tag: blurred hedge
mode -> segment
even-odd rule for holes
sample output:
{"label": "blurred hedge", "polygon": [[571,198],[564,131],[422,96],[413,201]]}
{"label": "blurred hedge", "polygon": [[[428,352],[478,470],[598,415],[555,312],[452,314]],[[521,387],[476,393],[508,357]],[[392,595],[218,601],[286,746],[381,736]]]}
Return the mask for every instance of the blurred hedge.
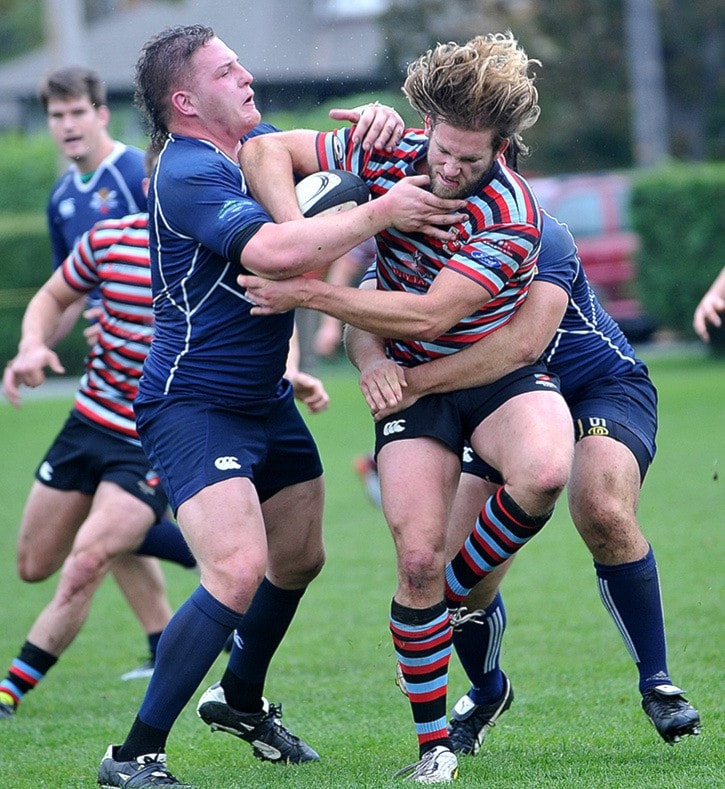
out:
{"label": "blurred hedge", "polygon": [[[51,187],[57,177],[59,162],[54,144],[47,135],[29,135],[5,134],[0,136],[0,262],[0,366],[15,355],[20,334],[20,324],[28,301],[51,273],[52,265],[50,242],[46,224],[45,207]],[[82,372],[84,356],[87,350],[80,325],[59,345],[58,350],[69,374],[76,375]]]}
{"label": "blurred hedge", "polygon": [[641,301],[660,326],[671,329],[686,338],[693,339],[692,318],[695,307],[725,263],[725,163],[672,165],[643,172],[635,178],[632,196],[632,228],[639,234],[641,242],[638,257],[638,293]]}

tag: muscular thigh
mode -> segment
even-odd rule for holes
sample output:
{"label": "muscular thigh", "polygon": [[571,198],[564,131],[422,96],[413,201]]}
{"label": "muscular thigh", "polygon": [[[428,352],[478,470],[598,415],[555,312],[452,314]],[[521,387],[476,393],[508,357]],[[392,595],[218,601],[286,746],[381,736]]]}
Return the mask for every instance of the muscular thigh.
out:
{"label": "muscular thigh", "polygon": [[116,482],[104,481],[98,485],[89,514],[82,524],[74,541],[73,552],[91,551],[105,558],[110,558],[119,554],[134,551],[141,543],[146,533],[157,519],[154,509],[142,499],[123,489]]}
{"label": "muscular thigh", "polygon": [[263,502],[262,509],[268,545],[267,575],[272,582],[284,588],[298,588],[305,585],[321,568],[324,562],[324,551],[322,531],[322,521],[324,494],[324,479],[320,476],[312,480],[288,486]]}
{"label": "muscular thigh", "polygon": [[22,517],[18,536],[17,551],[18,563],[21,576],[27,580],[37,581],[48,577],[60,567],[70,551],[77,532],[90,511],[92,496],[76,491],[67,491],[55,489],[36,481],[31,488]]}
{"label": "muscular thigh", "polygon": [[542,466],[568,468],[573,454],[573,432],[571,416],[565,402],[559,393],[554,391],[530,391],[515,395],[504,403],[480,423],[471,436],[471,444],[477,455],[499,471],[507,484],[527,483],[532,476],[540,476]]}
{"label": "muscular thigh", "polygon": [[241,477],[232,478],[207,486],[181,504],[178,510],[178,522],[186,540],[201,568],[203,583],[206,574],[234,575],[247,566],[265,566],[267,549],[262,511],[255,488],[249,479]]}
{"label": "muscular thigh", "polygon": [[383,510],[394,539],[399,550],[414,550],[417,545],[424,545],[438,551],[444,550],[451,509],[460,472],[460,459],[451,449],[433,438],[417,438],[394,441],[382,447],[377,458]]}

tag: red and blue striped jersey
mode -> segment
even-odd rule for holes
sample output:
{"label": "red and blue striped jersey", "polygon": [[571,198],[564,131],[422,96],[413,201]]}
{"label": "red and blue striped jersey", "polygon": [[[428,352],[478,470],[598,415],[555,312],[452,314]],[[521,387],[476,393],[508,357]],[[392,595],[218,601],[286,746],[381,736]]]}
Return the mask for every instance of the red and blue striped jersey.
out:
{"label": "red and blue striped jersey", "polygon": [[147,357],[153,333],[153,319],[148,237],[148,214],[142,213],[118,219],[102,221],[81,236],[62,266],[62,273],[69,286],[80,292],[89,292],[97,288],[101,296],[100,332],[97,341],[86,358],[85,371],[76,395],[75,408],[82,417],[100,428],[137,440],[133,402],[136,396],[144,362]]}
{"label": "red and blue striped jersey", "polygon": [[[456,240],[443,242],[421,234],[400,232],[393,228],[378,234],[377,287],[382,290],[425,293],[443,267],[453,270],[479,284],[491,296],[478,311],[462,320],[434,341],[408,340],[387,340],[387,354],[400,364],[411,366],[460,350],[508,322],[524,299],[535,272],[540,243],[541,223],[540,209],[527,181],[497,160],[475,194],[467,199],[466,220],[452,228]],[[416,165],[426,157],[428,142],[426,135],[420,130],[407,130],[394,152],[364,151],[361,146],[353,144],[349,128],[318,135],[317,149],[321,169],[342,169],[354,171],[367,182],[374,197],[384,194],[404,177],[416,174]]]}

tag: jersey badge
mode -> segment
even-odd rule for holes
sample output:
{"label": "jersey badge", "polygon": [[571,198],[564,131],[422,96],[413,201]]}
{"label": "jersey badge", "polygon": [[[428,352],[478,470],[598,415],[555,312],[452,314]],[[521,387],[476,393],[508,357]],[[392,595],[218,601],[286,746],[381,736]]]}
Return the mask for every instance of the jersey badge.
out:
{"label": "jersey badge", "polygon": [[106,188],[102,188],[95,192],[92,197],[90,204],[92,209],[103,215],[109,214],[110,212],[118,207],[117,191]]}

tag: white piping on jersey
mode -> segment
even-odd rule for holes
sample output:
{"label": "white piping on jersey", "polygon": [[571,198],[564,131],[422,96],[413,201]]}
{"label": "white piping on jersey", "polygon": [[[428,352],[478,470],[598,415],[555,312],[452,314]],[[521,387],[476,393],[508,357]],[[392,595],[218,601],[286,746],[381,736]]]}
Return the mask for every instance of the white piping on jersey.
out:
{"label": "white piping on jersey", "polygon": [[[574,300],[570,296],[567,308],[572,308],[576,311],[582,322],[587,328],[583,330],[574,331],[565,329],[557,328],[556,333],[543,357],[547,365],[554,357],[560,343],[565,335],[577,335],[584,336],[588,334],[594,334],[608,346],[621,360],[629,363],[633,366],[638,362],[634,357],[623,353],[617,345],[613,343],[610,337],[599,330],[593,317],[588,317]],[[581,266],[581,262],[577,261],[577,270],[574,279],[578,276]]]}

